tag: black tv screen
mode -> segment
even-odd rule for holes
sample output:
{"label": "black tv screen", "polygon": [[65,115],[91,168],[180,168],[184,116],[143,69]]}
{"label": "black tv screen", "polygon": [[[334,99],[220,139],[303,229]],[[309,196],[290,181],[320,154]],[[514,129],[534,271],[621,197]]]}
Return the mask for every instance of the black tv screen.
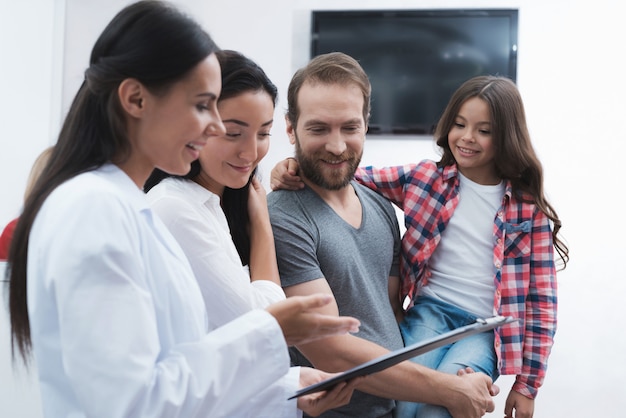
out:
{"label": "black tv screen", "polygon": [[463,82],[477,75],[502,75],[516,81],[517,53],[517,33],[518,11],[514,9],[471,9],[457,10],[378,10],[356,11],[312,11],[311,56],[337,51],[343,52],[357,59],[369,76],[372,87],[372,105],[368,134],[431,134],[451,95]]}

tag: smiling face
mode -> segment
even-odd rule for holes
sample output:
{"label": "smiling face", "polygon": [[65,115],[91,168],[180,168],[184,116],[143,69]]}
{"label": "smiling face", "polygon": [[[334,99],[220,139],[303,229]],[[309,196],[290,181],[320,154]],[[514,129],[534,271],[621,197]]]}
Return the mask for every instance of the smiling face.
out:
{"label": "smiling face", "polygon": [[200,153],[201,172],[194,180],[201,185],[216,194],[222,195],[224,187],[239,189],[246,185],[253,171],[269,150],[270,138],[270,132],[273,122],[274,104],[270,95],[262,89],[258,91],[248,91],[241,94],[218,102],[218,109],[226,130],[224,135],[211,137]]}
{"label": "smiling face", "polygon": [[166,93],[161,95],[152,94],[137,82],[138,87],[128,94],[128,107],[130,115],[128,119],[129,139],[132,151],[130,158],[118,165],[141,187],[155,167],[172,174],[183,175],[190,171],[191,162],[199,157],[200,151],[209,138],[223,134],[224,130],[217,108],[217,102],[221,89],[221,72],[216,56],[212,54],[193,68],[186,77],[170,86]]}
{"label": "smiling face", "polygon": [[298,102],[299,116],[296,129],[287,119],[287,132],[292,143],[296,144],[296,155],[302,175],[311,186],[329,190],[338,190],[348,185],[353,177],[362,157],[366,128],[363,116],[363,95],[359,87],[354,84],[342,85],[305,82],[298,93]]}
{"label": "smiling face", "polygon": [[488,104],[482,99],[473,97],[463,103],[448,134],[448,143],[461,173],[473,181],[480,184],[498,184],[500,180],[496,173],[494,160],[495,154],[495,147],[492,139],[490,114]]}

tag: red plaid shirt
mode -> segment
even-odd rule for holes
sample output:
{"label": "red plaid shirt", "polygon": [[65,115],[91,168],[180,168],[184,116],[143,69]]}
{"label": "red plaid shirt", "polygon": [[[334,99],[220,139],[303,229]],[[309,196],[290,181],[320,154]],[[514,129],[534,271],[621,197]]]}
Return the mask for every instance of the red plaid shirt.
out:
{"label": "red plaid shirt", "polygon": [[[507,182],[505,196],[494,220],[493,235],[494,240],[493,255],[495,294],[494,292],[494,310],[500,315],[521,318],[519,322],[507,325],[496,331],[495,346],[500,373],[517,375],[513,389],[527,397],[534,398],[544,379],[556,328],[557,288],[551,225],[546,215],[533,204],[522,201],[512,193],[511,185]],[[430,275],[428,262],[441,239],[441,235],[453,214],[459,200],[459,179],[456,165],[438,168],[435,162],[424,160],[419,165],[415,164],[378,169],[372,167],[360,168],[356,174],[357,180],[392,201],[404,211],[406,230],[402,240],[401,274],[403,295],[410,295],[413,301]]]}

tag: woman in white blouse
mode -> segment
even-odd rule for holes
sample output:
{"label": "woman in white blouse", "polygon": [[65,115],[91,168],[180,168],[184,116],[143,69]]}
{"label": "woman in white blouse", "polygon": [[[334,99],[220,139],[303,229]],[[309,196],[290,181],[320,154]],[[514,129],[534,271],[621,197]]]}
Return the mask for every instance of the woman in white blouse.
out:
{"label": "woman in white blouse", "polygon": [[[191,171],[185,176],[172,176],[158,169],[154,171],[145,186],[151,206],[181,245],[189,260],[200,286],[212,326],[217,327],[255,308],[262,308],[271,303],[286,299],[279,281],[273,237],[264,189],[255,175],[258,164],[268,152],[275,105],[277,97],[277,89],[258,65],[236,51],[218,51],[216,55],[222,71],[222,90],[217,106],[226,130],[223,135],[212,137],[201,151],[199,159],[193,162]],[[293,417],[297,413],[283,400],[271,393],[283,391],[292,385],[288,374],[284,379],[249,401],[248,407],[261,415],[273,410],[275,417]],[[316,372],[307,368],[293,368],[289,374],[295,375]]]}
{"label": "woman in white blouse", "polygon": [[213,326],[217,327],[255,308],[264,308],[269,304],[285,298],[279,279],[273,238],[264,189],[254,174],[260,161],[268,153],[277,89],[259,66],[251,60],[236,51],[218,51],[216,55],[222,71],[222,89],[217,106],[226,130],[224,134],[210,138],[187,175],[182,177],[169,175],[157,168],[144,186],[151,206],[179,242],[190,262],[198,280]]}
{"label": "woman in white blouse", "polygon": [[[348,317],[338,320],[309,313],[310,308],[327,302],[324,298],[287,300],[250,312],[208,333],[207,312],[187,257],[157,215],[153,214],[141,189],[155,166],[173,173],[185,174],[210,138],[225,134],[216,106],[221,88],[220,66],[214,53],[218,48],[198,24],[169,5],[155,1],[143,1],[127,6],[108,24],[94,46],[85,78],[70,108],[50,159],[24,206],[10,247],[8,264],[11,335],[15,350],[28,363],[33,353],[36,361],[43,410],[45,417],[242,417],[249,399],[289,373],[287,345],[347,331],[359,322]],[[310,402],[315,411],[347,401],[352,387],[346,385]]]}

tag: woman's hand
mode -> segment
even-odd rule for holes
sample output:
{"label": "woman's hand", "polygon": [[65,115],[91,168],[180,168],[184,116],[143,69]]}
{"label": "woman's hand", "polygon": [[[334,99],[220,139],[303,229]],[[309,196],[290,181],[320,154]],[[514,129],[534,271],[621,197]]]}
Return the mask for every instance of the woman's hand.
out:
{"label": "woman's hand", "polygon": [[275,303],[267,307],[267,311],[275,317],[281,328],[286,341],[289,346],[304,344],[319,339],[350,332],[354,333],[358,331],[360,323],[357,319],[350,317],[325,315],[314,311],[315,309],[330,303],[333,299],[331,295],[323,294],[314,294],[307,296],[292,296],[283,301]]}
{"label": "woman's hand", "polygon": [[[328,410],[333,409],[348,404],[356,386],[364,377],[359,377],[348,381],[339,383],[331,389],[327,391],[322,391],[299,397],[297,401],[298,408],[310,416],[317,416]],[[303,388],[335,376],[335,374],[331,374],[315,369],[307,367],[301,367],[300,372],[300,388]]]}
{"label": "woman's hand", "polygon": [[299,167],[297,161],[293,158],[288,158],[277,163],[271,172],[270,185],[272,190],[277,190],[281,189],[290,190],[296,190],[304,188],[304,184],[300,176],[297,175]]}
{"label": "woman's hand", "polygon": [[252,177],[248,194],[248,212],[252,225],[258,221],[269,223],[269,215],[266,192],[262,184],[256,176]]}

